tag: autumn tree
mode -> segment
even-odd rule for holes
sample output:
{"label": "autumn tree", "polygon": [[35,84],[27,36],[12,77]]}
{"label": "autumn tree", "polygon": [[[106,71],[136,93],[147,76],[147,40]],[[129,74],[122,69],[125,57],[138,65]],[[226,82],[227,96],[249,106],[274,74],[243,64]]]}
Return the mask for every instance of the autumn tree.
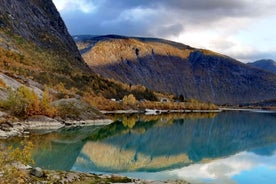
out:
{"label": "autumn tree", "polygon": [[127,95],[129,96],[124,96],[123,100],[123,104],[125,105],[132,106],[136,105],[136,101],[137,103],[135,96],[132,94]]}
{"label": "autumn tree", "polygon": [[56,108],[53,107],[50,103],[52,102],[52,98],[49,92],[49,89],[46,87],[42,95],[42,98],[40,102],[40,113],[46,115],[50,117],[53,117],[57,112]]}
{"label": "autumn tree", "polygon": [[30,142],[27,143],[22,143],[21,148],[17,148],[9,147],[0,151],[0,184],[8,184],[6,183],[14,184],[12,183],[21,184],[30,183],[30,178],[27,173],[27,172],[18,168],[18,164],[24,164],[22,165],[30,164],[34,164],[34,162],[32,158],[31,157],[31,151],[34,145]]}
{"label": "autumn tree", "polygon": [[4,106],[9,110],[12,112],[10,113],[16,116],[23,117],[32,115],[36,114],[39,110],[39,100],[36,94],[26,86],[21,86],[15,91],[10,90],[10,94]]}
{"label": "autumn tree", "polygon": [[9,96],[7,100],[1,103],[3,107],[10,111],[11,114],[18,117],[23,118],[34,115],[46,115],[51,117],[55,115],[56,111],[55,108],[50,105],[51,100],[50,95],[48,90],[45,90],[45,91],[42,96],[42,99],[40,100],[33,90],[25,86],[21,86],[16,90],[14,91],[10,89]]}

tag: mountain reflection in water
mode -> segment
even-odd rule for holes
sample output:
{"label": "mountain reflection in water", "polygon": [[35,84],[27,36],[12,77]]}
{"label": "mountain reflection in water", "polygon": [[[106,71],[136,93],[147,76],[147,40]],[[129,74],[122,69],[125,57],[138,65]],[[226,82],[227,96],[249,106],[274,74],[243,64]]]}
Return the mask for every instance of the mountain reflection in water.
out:
{"label": "mountain reflection in water", "polygon": [[[250,152],[260,156],[273,156],[275,153],[275,146],[270,146],[276,144],[276,114],[245,112],[224,112],[217,114],[186,114],[153,116],[129,115],[114,117],[117,121],[107,126],[101,127],[87,127],[75,129],[68,129],[57,133],[53,133],[37,137],[35,136],[31,138],[35,145],[33,152],[34,158],[37,165],[44,168],[53,169],[76,170],[90,172],[114,172],[119,173],[126,172],[130,173],[141,172],[163,172],[169,169],[174,170],[195,166],[195,164],[202,164],[215,162],[215,160],[222,159],[244,152]],[[183,173],[180,169],[178,173]]]}
{"label": "mountain reflection in water", "polygon": [[[131,123],[131,129],[128,124],[120,121],[98,130],[88,137],[88,142],[84,146],[82,152],[92,165],[85,165],[93,170],[118,172],[138,170],[155,171],[180,167],[194,163],[210,160],[230,155],[257,147],[268,145],[276,142],[275,132],[276,128],[275,114],[266,114],[246,113],[229,112],[225,113],[221,113],[214,117],[181,118],[167,119],[163,118],[158,120],[147,121],[139,120],[135,124]],[[95,156],[100,154],[100,157]]]}

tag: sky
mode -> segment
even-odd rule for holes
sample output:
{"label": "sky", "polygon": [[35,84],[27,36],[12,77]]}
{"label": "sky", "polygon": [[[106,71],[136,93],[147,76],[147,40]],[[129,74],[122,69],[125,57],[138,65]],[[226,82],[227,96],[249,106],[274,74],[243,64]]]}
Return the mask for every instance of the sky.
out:
{"label": "sky", "polygon": [[276,61],[276,0],[264,0],[260,1],[252,0],[53,0],[63,19],[71,35],[99,35],[114,34],[130,36],[153,37],[167,39],[175,41],[198,48],[203,48],[215,51],[230,56],[243,62],[250,62],[261,59],[272,59]]}

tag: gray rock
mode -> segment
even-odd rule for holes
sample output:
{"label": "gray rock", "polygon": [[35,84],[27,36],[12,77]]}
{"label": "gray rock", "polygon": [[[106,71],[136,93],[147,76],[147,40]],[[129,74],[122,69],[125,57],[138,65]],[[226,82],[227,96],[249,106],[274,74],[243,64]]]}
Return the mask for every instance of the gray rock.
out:
{"label": "gray rock", "polygon": [[39,115],[38,115],[28,118],[28,119],[25,123],[27,127],[28,130],[56,130],[61,128],[65,126],[60,122],[56,120],[45,116]]}
{"label": "gray rock", "polygon": [[41,168],[37,167],[33,168],[32,168],[30,172],[31,175],[38,177],[42,177],[44,173],[43,172]]}
{"label": "gray rock", "polygon": [[0,111],[0,117],[6,116],[7,114],[7,113]]}
{"label": "gray rock", "polygon": [[15,90],[23,85],[23,84],[19,82],[13,78],[10,77],[2,73],[0,73],[0,79],[9,87],[14,90]]}
{"label": "gray rock", "polygon": [[[76,121],[84,120],[88,120],[103,119],[104,117],[102,113],[98,111],[98,110],[87,103],[80,100],[81,99],[73,98],[70,98],[66,99],[62,99],[52,102],[52,105],[58,108],[60,113],[61,118],[65,119],[66,120],[78,120]],[[71,123],[67,124],[70,125],[70,124]]]}

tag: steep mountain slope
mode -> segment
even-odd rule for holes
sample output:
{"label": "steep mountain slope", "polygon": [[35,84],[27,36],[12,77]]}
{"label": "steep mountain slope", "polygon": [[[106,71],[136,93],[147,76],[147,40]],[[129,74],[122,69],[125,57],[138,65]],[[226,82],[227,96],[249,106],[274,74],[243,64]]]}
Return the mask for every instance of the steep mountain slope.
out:
{"label": "steep mountain slope", "polygon": [[259,60],[251,63],[246,63],[251,66],[252,66],[268,71],[272,72],[276,74],[276,61],[275,61],[268,59],[261,59],[263,60]]}
{"label": "steep mountain slope", "polygon": [[[51,0],[0,0],[1,5],[0,10],[0,46],[5,49],[15,52],[24,57],[30,57],[29,60],[34,60],[39,59],[33,67],[37,69],[47,67],[53,71],[64,72],[63,66],[67,65],[67,73],[79,70],[84,71],[88,71],[88,68],[83,61],[71,37],[70,36],[64,23]],[[33,63],[27,63],[22,64],[32,66]]]}
{"label": "steep mountain slope", "polygon": [[[105,97],[112,98],[121,98],[130,93],[130,90],[122,87],[122,84],[115,83],[109,80],[104,79],[93,73],[86,63],[84,62],[74,41],[69,34],[65,25],[53,3],[51,0],[0,0],[0,74],[6,75],[18,81],[23,85],[31,86],[30,81],[38,82],[42,91],[45,85],[59,91],[64,95],[69,93],[72,96],[76,94],[82,96],[96,96],[100,94]],[[7,88],[13,84],[5,84],[5,81],[0,79],[0,97],[7,97],[8,92]]]}
{"label": "steep mountain slope", "polygon": [[140,84],[144,85],[150,89],[182,95],[186,98],[195,98],[204,101],[214,102],[220,104],[236,104],[274,99],[276,98],[276,75],[259,69],[250,67],[231,58],[211,51],[192,48],[186,45],[161,39],[128,37],[112,35],[106,36],[73,36],[84,59],[93,71],[107,78],[113,78],[120,81],[131,84]]}

